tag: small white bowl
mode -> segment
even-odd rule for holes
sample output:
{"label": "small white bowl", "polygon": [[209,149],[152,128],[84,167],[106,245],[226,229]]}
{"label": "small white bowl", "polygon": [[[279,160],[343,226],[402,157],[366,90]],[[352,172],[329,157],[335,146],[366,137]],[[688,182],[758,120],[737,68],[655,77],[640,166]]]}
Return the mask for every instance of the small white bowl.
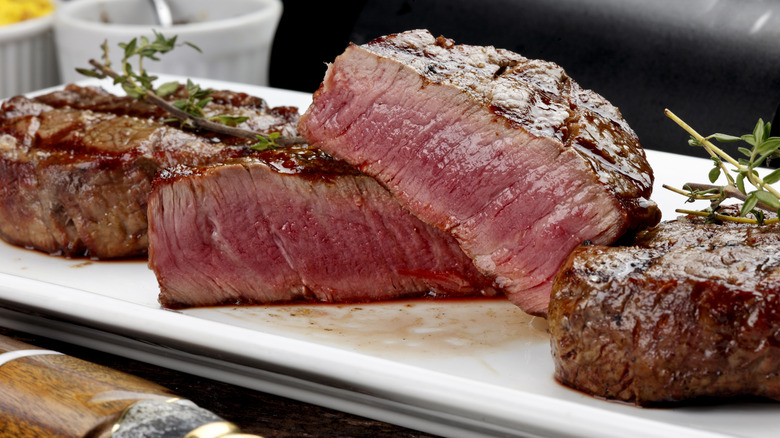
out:
{"label": "small white bowl", "polygon": [[[57,64],[52,27],[54,19],[54,14],[49,14],[44,16],[12,24],[0,26],[0,99],[52,86],[59,83]],[[53,1],[55,8],[59,5]]]}
{"label": "small white bowl", "polygon": [[60,5],[54,22],[55,37],[59,58],[59,71],[62,82],[69,83],[85,78],[74,69],[90,68],[89,59],[102,60],[101,44],[106,40],[109,45],[109,58],[115,67],[122,60],[122,50],[117,44],[142,36],[154,40],[153,28],[168,38],[176,35],[178,43],[188,42],[200,47],[202,54],[187,46],[181,46],[160,56],[160,61],[144,60],[144,68],[151,73],[163,73],[194,77],[216,79],[256,85],[267,85],[270,53],[275,32],[282,13],[281,0],[169,0],[173,17],[175,24],[167,29],[155,24],[151,2],[147,0],[74,0]]}

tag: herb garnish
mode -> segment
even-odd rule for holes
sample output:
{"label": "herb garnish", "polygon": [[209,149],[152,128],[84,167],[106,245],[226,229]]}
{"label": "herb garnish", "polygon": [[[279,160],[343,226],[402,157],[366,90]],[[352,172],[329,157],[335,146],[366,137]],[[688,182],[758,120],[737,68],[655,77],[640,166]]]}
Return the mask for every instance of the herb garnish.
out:
{"label": "herb garnish", "polygon": [[[780,193],[770,185],[780,181],[780,169],[776,169],[762,178],[756,170],[772,158],[780,156],[780,137],[770,137],[771,124],[759,119],[754,128],[752,133],[739,136],[718,133],[703,137],[668,109],[664,113],[691,135],[689,142],[691,146],[702,147],[707,151],[713,162],[713,166],[708,175],[711,184],[703,184],[687,183],[682,190],[663,185],[668,189],[688,197],[688,202],[699,200],[710,200],[710,207],[704,212],[684,210],[676,210],[681,213],[706,216],[714,220],[731,220],[761,224],[778,222],[778,218],[766,219],[764,211],[775,212],[780,216]],[[729,198],[735,198],[743,201],[739,217],[721,215],[716,212],[722,202]],[[751,148],[739,147],[738,151],[745,156],[736,160],[711,142],[712,139],[721,142],[746,142]],[[727,183],[721,186],[713,184],[723,175]],[[747,214],[752,214],[755,219],[747,218]]]}
{"label": "herb garnish", "polygon": [[280,132],[274,132],[265,137],[258,135],[257,137],[258,141],[255,145],[251,146],[252,149],[260,151],[272,149],[277,149],[283,146],[276,142],[280,137]]}
{"label": "herb garnish", "polygon": [[[268,135],[235,127],[249,118],[242,116],[221,115],[205,118],[205,108],[212,100],[211,95],[214,90],[204,89],[188,79],[187,84],[188,97],[171,103],[164,99],[177,91],[179,87],[179,82],[167,82],[154,89],[154,81],[159,77],[148,74],[143,65],[145,59],[155,61],[159,60],[159,55],[166,53],[181,45],[187,45],[200,52],[198,47],[188,42],[177,44],[177,36],[168,38],[154,30],[155,39],[151,41],[145,37],[135,38],[127,43],[119,43],[119,47],[123,50],[120,73],[111,68],[108,45],[106,41],[101,45],[103,64],[93,59],[89,61],[94,69],[75,69],[85,76],[100,78],[112,77],[114,84],[119,84],[129,97],[145,100],[158,106],[174,117],[165,121],[179,120],[183,127],[204,129],[221,134],[260,141],[251,148],[261,150],[305,142],[301,137],[282,137],[278,132]],[[136,72],[130,60],[136,57],[138,68]]]}
{"label": "herb garnish", "polygon": [[[188,78],[186,87],[188,92],[188,99],[178,100],[173,102],[173,106],[182,111],[196,118],[206,118],[204,107],[214,99],[211,96],[214,90],[210,89],[203,90],[199,85],[194,83]],[[217,115],[208,118],[208,120],[217,122],[229,126],[234,127],[249,119],[245,116]],[[174,84],[178,89],[178,83],[174,82],[165,84],[158,89],[157,94],[160,95],[160,89],[169,84]]]}

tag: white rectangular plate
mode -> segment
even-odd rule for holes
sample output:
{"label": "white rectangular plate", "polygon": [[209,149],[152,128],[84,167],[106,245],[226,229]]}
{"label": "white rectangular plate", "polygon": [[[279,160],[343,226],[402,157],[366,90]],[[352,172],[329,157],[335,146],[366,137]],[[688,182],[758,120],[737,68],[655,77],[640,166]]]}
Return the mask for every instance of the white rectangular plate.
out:
{"label": "white rectangular plate", "polygon": [[[46,336],[196,374],[441,435],[454,436],[486,436],[713,437],[718,436],[771,437],[780,429],[780,403],[732,403],[660,409],[644,409],[595,399],[555,383],[545,320],[528,316],[506,301],[411,301],[365,305],[318,305],[231,307],[173,311],[162,309],[158,303],[156,278],[143,261],[102,262],[54,257],[0,243],[0,325]],[[659,187],[664,183],[680,187],[689,174],[699,180],[709,169],[710,161],[648,150],[656,176],[655,198],[668,220],[684,199]],[[207,80],[196,80],[204,86],[242,91],[265,98],[271,106],[288,105],[307,108],[310,94]],[[678,129],[672,124],[658,129]]]}

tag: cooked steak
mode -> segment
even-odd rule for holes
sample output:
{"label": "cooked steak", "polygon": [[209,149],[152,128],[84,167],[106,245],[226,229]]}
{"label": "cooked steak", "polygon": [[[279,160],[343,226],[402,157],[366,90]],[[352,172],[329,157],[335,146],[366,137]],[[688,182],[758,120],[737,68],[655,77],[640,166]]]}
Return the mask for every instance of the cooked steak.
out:
{"label": "cooked steak", "polygon": [[708,224],[701,219],[683,217],[638,234],[634,245],[611,247],[592,245],[578,247],[565,263],[554,282],[548,320],[557,379],[565,384],[595,395],[644,405],[678,401],[705,396],[754,395],[780,399],[780,225],[758,226],[732,223]]}
{"label": "cooked steak", "polygon": [[459,297],[497,294],[489,279],[481,275],[449,235],[420,221],[403,208],[373,179],[357,172],[354,168],[303,145],[282,150],[269,151],[228,163],[193,168],[181,166],[163,172],[155,182],[149,201],[149,264],[157,276],[161,288],[160,302],[167,307],[180,307],[304,301],[327,302],[362,302],[421,296]]}
{"label": "cooked steak", "polygon": [[[98,89],[71,87],[37,98],[15,97],[3,103],[0,109],[0,237],[11,243],[55,254],[70,256],[86,255],[98,259],[141,256],[147,253],[147,199],[155,173],[163,168],[179,164],[199,165],[245,155],[248,149],[241,145],[228,146],[218,138],[195,135],[164,124],[159,113],[149,105],[111,95]],[[297,118],[286,111],[275,112],[253,101],[250,106],[232,108],[233,113],[255,112],[255,128],[267,128],[266,132],[295,129]]]}
{"label": "cooked steak", "polygon": [[[248,117],[247,121],[243,122],[240,127],[259,132],[279,132],[287,137],[297,135],[296,123],[299,117],[298,108],[289,106],[269,107],[264,99],[244,93],[225,90],[214,90],[210,96],[213,100],[204,108],[207,112],[206,117],[222,114]],[[170,118],[169,114],[157,106],[134,98],[114,95],[98,87],[86,87],[70,84],[63,89],[36,97],[35,101],[56,108],[70,108],[152,119],[161,122]],[[166,98],[171,101],[187,98],[187,89],[181,84],[177,92]],[[213,137],[217,135],[200,131],[200,135]],[[221,138],[222,141],[244,141],[239,139]]]}
{"label": "cooked steak", "polygon": [[585,240],[609,244],[627,231],[658,223],[660,212],[650,198],[653,175],[637,139],[616,108],[594,92],[582,89],[554,63],[528,59],[507,50],[455,44],[450,40],[419,30],[379,38],[362,46],[352,45],[329,66],[322,84],[299,124],[300,133],[318,148],[357,167],[389,189],[402,204],[423,221],[452,234],[479,269],[508,291],[510,299],[532,315],[546,313],[552,277],[571,250]]}

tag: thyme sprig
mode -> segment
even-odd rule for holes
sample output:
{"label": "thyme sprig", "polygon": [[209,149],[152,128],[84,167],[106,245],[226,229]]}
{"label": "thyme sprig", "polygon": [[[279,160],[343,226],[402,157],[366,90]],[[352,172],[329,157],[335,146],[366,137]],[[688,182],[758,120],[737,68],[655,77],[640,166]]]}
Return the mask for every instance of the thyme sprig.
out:
{"label": "thyme sprig", "polygon": [[[102,43],[102,63],[93,59],[89,61],[92,69],[76,68],[78,72],[86,76],[103,79],[108,77],[112,78],[115,85],[120,85],[129,97],[148,101],[169,113],[173,118],[164,121],[178,120],[183,127],[208,130],[220,134],[255,140],[266,150],[270,146],[279,147],[306,142],[300,137],[283,137],[278,133],[268,135],[236,127],[249,118],[244,116],[218,115],[207,118],[205,108],[212,100],[211,95],[214,90],[204,89],[187,79],[187,98],[170,102],[164,98],[176,92],[180,86],[178,82],[164,83],[155,89],[154,82],[159,77],[148,74],[143,65],[145,59],[155,61],[159,60],[159,56],[169,52],[179,45],[187,45],[201,52],[198,47],[190,43],[177,44],[177,35],[169,38],[154,30],[154,40],[145,37],[135,38],[127,43],[119,43],[119,47],[123,50],[120,72],[115,71],[109,58],[109,50],[107,42]],[[137,58],[137,70],[131,63],[132,58]]]}
{"label": "thyme sprig", "polygon": [[[771,124],[759,119],[751,133],[739,136],[717,133],[704,137],[667,109],[664,113],[690,134],[689,145],[697,147],[702,147],[706,150],[713,162],[713,166],[708,175],[710,183],[715,183],[722,175],[727,180],[725,185],[714,185],[687,183],[682,190],[663,185],[668,189],[688,197],[687,203],[697,200],[710,200],[710,208],[705,213],[695,212],[700,215],[709,215],[712,219],[745,221],[761,224],[777,222],[777,218],[765,219],[765,211],[777,213],[780,217],[780,193],[770,185],[780,181],[780,169],[776,169],[762,178],[757,169],[770,159],[780,155],[780,137],[770,137]],[[735,198],[743,201],[739,218],[718,214],[717,209],[727,198]],[[721,142],[746,142],[751,148],[739,147],[738,151],[745,157],[735,159],[711,142],[712,139]],[[676,210],[682,213],[693,214],[688,210]],[[751,213],[756,219],[746,218]]]}
{"label": "thyme sprig", "polygon": [[[193,117],[188,120],[194,120],[194,118],[206,118],[205,108],[213,99],[210,95],[215,91],[212,89],[203,89],[188,78],[186,87],[188,92],[187,98],[175,101],[171,105]],[[232,127],[237,126],[250,118],[244,116],[221,115],[210,116],[206,119]],[[176,119],[169,119],[165,121],[178,120]],[[187,124],[183,120],[181,124]],[[178,87],[178,83],[173,82]]]}
{"label": "thyme sprig", "polygon": [[[119,84],[128,96],[141,99],[145,96],[147,90],[153,89],[153,83],[158,77],[149,75],[144,67],[144,60],[160,61],[159,55],[172,51],[177,45],[177,35],[169,38],[154,30],[154,39],[150,40],[146,37],[134,38],[126,43],[118,43],[123,52],[123,56],[120,65],[120,72],[114,77],[114,84]],[[158,96],[164,97],[175,92],[178,87],[178,83],[172,82],[162,85],[157,92]],[[106,68],[111,69],[111,62],[109,58],[109,48],[106,40],[101,45],[103,62]],[[104,71],[76,68],[78,72],[87,76],[101,78],[105,77]],[[190,43],[186,42],[178,45],[187,45],[200,52],[200,48]],[[131,60],[137,57],[137,71],[133,66]]]}

